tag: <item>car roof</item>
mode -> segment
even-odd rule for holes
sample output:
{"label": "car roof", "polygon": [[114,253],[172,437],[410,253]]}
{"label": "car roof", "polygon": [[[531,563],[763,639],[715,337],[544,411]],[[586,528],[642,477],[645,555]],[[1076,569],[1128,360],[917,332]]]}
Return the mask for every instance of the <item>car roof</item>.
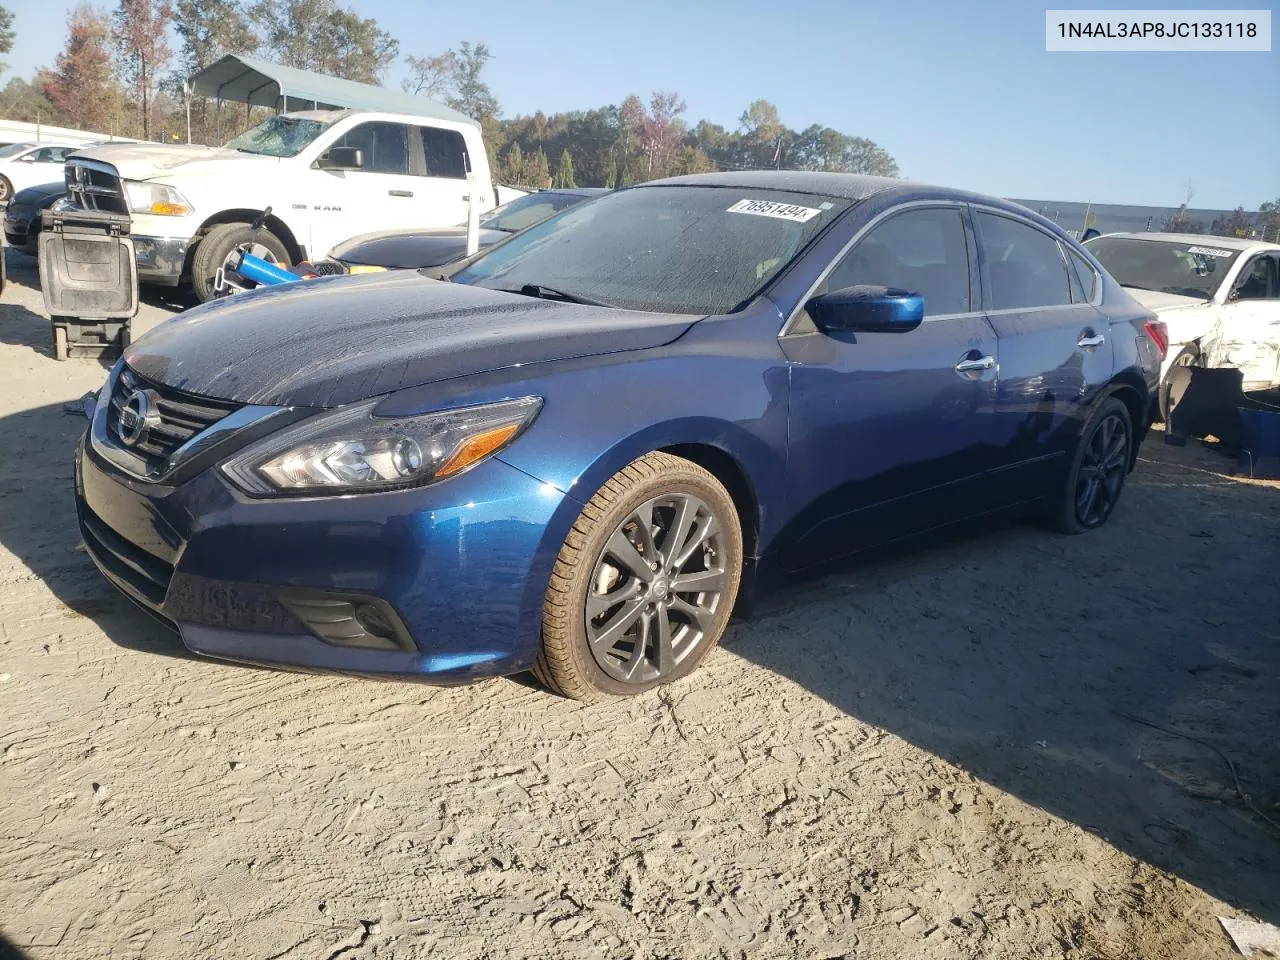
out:
{"label": "car roof", "polygon": [[13,142],[8,146],[20,146],[25,149],[32,149],[45,147],[64,148],[68,148],[81,146],[84,144],[74,144],[56,141],[41,141],[37,142],[21,141]]}
{"label": "car roof", "polygon": [[1136,233],[1132,232],[1120,232],[1100,235],[1102,237],[1205,245],[1234,250],[1250,250],[1255,248],[1280,249],[1280,245],[1255,239],[1216,236],[1212,235],[1151,232]]}
{"label": "car roof", "polygon": [[536,191],[529,195],[554,194],[588,197],[610,192],[609,188],[583,187],[574,187],[572,188],[549,188]]}
{"label": "car roof", "polygon": [[889,202],[900,200],[937,200],[980,204],[994,209],[1012,213],[1037,223],[1063,237],[1069,236],[1059,226],[1033,211],[1009,200],[954,188],[895,178],[834,172],[750,170],[682,176],[640,184],[639,187],[685,185],[714,187],[768,189],[841,198],[856,203],[879,195]]}
{"label": "car roof", "polygon": [[682,185],[768,189],[824,195],[851,200],[862,200],[879,193],[905,187],[920,187],[921,185],[894,178],[828,172],[749,170],[691,175],[663,179],[640,184],[641,187]]}

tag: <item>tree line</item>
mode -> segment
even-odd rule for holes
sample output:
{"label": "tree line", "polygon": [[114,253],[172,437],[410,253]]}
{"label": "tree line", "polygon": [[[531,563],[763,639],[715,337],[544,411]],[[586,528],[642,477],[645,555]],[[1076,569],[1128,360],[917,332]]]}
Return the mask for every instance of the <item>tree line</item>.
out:
{"label": "tree line", "polygon": [[[185,141],[187,120],[182,80],[228,53],[256,54],[285,65],[367,83],[381,84],[401,54],[400,43],[371,18],[365,18],[334,0],[120,0],[113,10],[84,3],[69,11],[65,46],[51,65],[39,69],[31,79],[13,78],[0,92],[0,113],[12,119],[37,120],[143,139]],[[629,96],[620,104],[560,113],[506,118],[484,75],[492,56],[485,43],[466,43],[439,53],[406,56],[405,90],[445,102],[481,123],[492,169],[501,180],[526,186],[617,186],[676,174],[751,167],[850,171],[896,176],[899,168],[890,154],[872,141],[816,124],[798,132],[782,124],[776,107],[762,99],[747,106],[734,130],[705,120],[689,123],[685,98],[671,91]],[[195,97],[190,104],[192,140],[219,144],[262,118],[265,110],[225,107],[219,117],[213,103]],[[0,6],[0,52],[12,23]]]}
{"label": "tree line", "polygon": [[[0,91],[0,115],[13,119],[54,123],[122,136],[169,141],[186,140],[188,104],[183,99],[183,79],[230,53],[256,54],[284,65],[378,85],[401,56],[400,42],[377,24],[332,0],[118,0],[113,10],[84,3],[68,12],[66,43],[53,64],[39,69],[31,79],[13,78]],[[733,129],[707,120],[689,121],[685,99],[676,92],[655,91],[646,100],[633,94],[618,104],[565,112],[506,117],[484,74],[493,56],[483,42],[463,42],[454,50],[403,57],[409,74],[401,86],[408,92],[440,100],[480,122],[492,171],[504,182],[527,187],[620,186],[666,176],[720,170],[767,168],[834,171],[899,176],[895,159],[874,141],[816,124],[797,130],[784,125],[776,106],[764,99],[749,103]],[[1255,213],[1239,209],[1206,225],[1187,212],[1187,202],[1161,226],[1180,232],[1209,232],[1223,235],[1280,237],[1279,197]],[[210,145],[224,142],[267,114],[263,108],[226,110],[219,117],[212,102],[194,97],[190,105],[192,140]],[[11,50],[15,39],[13,14],[0,5],[0,57]]]}

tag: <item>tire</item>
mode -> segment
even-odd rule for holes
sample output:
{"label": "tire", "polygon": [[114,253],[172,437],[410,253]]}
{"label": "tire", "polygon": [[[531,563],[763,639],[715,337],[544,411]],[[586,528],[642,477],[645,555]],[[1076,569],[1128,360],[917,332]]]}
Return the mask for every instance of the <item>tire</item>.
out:
{"label": "tire", "polygon": [[63,327],[55,327],[53,331],[54,337],[54,354],[57,361],[66,361],[69,357],[69,344],[67,330]]}
{"label": "tire", "polygon": [[6,203],[12,199],[14,191],[11,181],[6,177],[0,174],[0,203]]}
{"label": "tire", "polygon": [[[1067,477],[1055,500],[1055,504],[1048,517],[1049,525],[1064,534],[1078,534],[1099,528],[1106,523],[1119,499],[1132,462],[1134,433],[1128,407],[1113,395],[1102,399],[1093,410],[1081,433]],[[1091,479],[1095,480],[1092,499],[1088,499],[1085,484]],[[1092,509],[1096,504],[1101,508],[1098,513]]]}
{"label": "tire", "polygon": [[[729,621],[741,578],[743,558],[742,532],[734,502],[721,483],[708,471],[687,460],[656,451],[638,459],[611,477],[583,508],[557,558],[543,606],[541,647],[533,673],[543,684],[567,697],[591,702],[637,694],[690,674],[718,643]],[[683,542],[674,550],[667,540],[677,536],[681,517],[685,518]],[[658,570],[649,569],[642,559],[648,549],[657,560]],[[705,588],[699,592],[678,589],[681,580]],[[635,518],[647,514],[644,533]],[[616,595],[614,602],[599,598]]]}
{"label": "tire", "polygon": [[207,302],[215,297],[214,285],[216,272],[237,248],[251,243],[265,248],[279,264],[289,265],[291,261],[284,243],[277,237],[264,228],[256,231],[248,223],[229,223],[215,226],[197,243],[192,259],[191,278],[193,291],[200,302]]}
{"label": "tire", "polygon": [[[1183,347],[1175,358],[1170,370],[1179,367],[1197,367],[1202,365],[1201,351],[1198,344],[1190,343]],[[1158,412],[1162,422],[1168,423],[1171,405],[1170,389],[1166,373],[1166,377],[1160,384],[1158,395]]]}

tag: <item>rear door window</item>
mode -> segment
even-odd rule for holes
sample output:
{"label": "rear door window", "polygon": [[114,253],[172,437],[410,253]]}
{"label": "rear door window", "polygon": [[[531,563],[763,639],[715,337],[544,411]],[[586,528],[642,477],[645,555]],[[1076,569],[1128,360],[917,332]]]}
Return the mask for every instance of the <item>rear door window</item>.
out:
{"label": "rear door window", "polygon": [[1072,302],[1072,282],[1057,239],[1034,227],[1006,217],[978,211],[975,217],[983,251],[993,310],[1020,309],[1066,305]]}
{"label": "rear door window", "polygon": [[469,165],[464,136],[458,131],[425,126],[420,128],[425,158],[427,176],[454,179],[465,179]]}

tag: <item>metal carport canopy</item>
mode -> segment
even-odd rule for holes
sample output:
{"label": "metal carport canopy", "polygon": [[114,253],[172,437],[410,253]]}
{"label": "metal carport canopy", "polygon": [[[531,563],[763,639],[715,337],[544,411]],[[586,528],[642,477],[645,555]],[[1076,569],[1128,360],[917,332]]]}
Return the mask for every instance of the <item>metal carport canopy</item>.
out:
{"label": "metal carport canopy", "polygon": [[480,126],[477,122],[450,107],[427,98],[380,87],[280,65],[249,55],[229,54],[188,78],[189,90],[196,95],[276,109],[355,109],[374,110],[422,116]]}

